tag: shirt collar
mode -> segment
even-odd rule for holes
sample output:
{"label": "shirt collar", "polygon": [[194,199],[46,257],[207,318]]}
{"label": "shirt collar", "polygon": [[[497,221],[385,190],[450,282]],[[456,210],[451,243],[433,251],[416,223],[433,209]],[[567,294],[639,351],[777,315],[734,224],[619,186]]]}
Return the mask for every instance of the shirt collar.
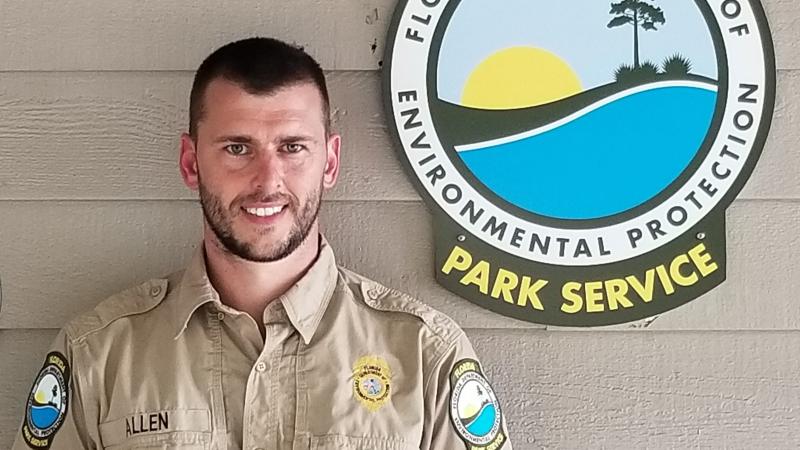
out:
{"label": "shirt collar", "polygon": [[220,302],[218,293],[213,287],[208,277],[206,268],[204,247],[202,243],[194,253],[184,273],[177,290],[177,297],[172,305],[172,322],[175,326],[174,339],[178,338],[186,328],[194,312],[204,304],[210,302]]}
{"label": "shirt collar", "polygon": [[297,329],[306,344],[310,343],[319,325],[333,295],[338,279],[338,271],[333,251],[325,239],[320,235],[320,247],[317,259],[301,279],[288,290],[278,299],[282,304],[292,325]]}
{"label": "shirt collar", "polygon": [[[306,344],[309,344],[317,329],[326,310],[337,284],[338,272],[334,255],[326,239],[320,234],[320,247],[317,259],[300,279],[275,301],[281,303],[291,324],[297,329]],[[180,282],[176,300],[173,304],[173,322],[175,326],[174,334],[175,340],[181,335],[195,311],[203,305],[210,302],[220,303],[219,295],[209,280],[206,266],[204,248],[201,244],[192,257]]]}

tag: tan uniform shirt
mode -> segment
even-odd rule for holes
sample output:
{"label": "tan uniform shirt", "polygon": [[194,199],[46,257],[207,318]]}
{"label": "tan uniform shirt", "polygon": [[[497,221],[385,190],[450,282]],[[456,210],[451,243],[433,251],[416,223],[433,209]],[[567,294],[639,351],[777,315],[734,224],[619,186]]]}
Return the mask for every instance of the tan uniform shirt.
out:
{"label": "tan uniform shirt", "polygon": [[63,449],[349,449],[353,450],[464,449],[511,449],[497,399],[482,374],[476,356],[463,331],[448,318],[405,295],[336,266],[332,250],[323,242],[318,260],[295,286],[267,307],[263,316],[266,332],[265,340],[251,316],[223,305],[207,276],[202,247],[197,251],[185,273],[147,282],[102,302],[91,312],[72,321],[61,331],[31,391],[25,417],[13,449],[40,448]]}

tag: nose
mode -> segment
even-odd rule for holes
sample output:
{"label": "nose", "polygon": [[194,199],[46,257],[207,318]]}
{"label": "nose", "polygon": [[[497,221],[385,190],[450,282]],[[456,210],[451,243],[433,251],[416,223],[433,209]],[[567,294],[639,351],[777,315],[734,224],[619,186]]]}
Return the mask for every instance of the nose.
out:
{"label": "nose", "polygon": [[270,194],[281,191],[283,187],[284,166],[280,158],[270,152],[260,152],[256,157],[252,165],[251,183],[254,188],[266,194]]}

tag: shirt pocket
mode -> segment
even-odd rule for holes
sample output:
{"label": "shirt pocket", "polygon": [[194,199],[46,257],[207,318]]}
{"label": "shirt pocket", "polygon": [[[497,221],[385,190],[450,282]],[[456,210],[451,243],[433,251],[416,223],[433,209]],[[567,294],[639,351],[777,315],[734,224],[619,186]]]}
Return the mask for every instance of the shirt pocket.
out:
{"label": "shirt pocket", "polygon": [[132,414],[123,418],[101,423],[99,429],[103,447],[109,450],[162,450],[166,449],[189,450],[209,450],[212,436],[210,421],[210,413],[206,410],[162,410],[162,411]]}
{"label": "shirt pocket", "polygon": [[420,450],[417,446],[411,445],[401,440],[372,437],[359,437],[340,435],[327,435],[323,436],[311,436],[310,450]]}

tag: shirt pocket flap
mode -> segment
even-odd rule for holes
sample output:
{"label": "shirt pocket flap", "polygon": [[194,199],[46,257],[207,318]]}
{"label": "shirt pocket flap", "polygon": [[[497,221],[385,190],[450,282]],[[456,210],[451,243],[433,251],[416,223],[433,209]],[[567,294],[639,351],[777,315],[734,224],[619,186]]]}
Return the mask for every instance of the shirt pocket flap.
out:
{"label": "shirt pocket flap", "polygon": [[152,412],[134,413],[122,418],[102,423],[98,426],[103,446],[111,447],[119,445],[131,440],[143,443],[157,443],[165,440],[178,442],[183,441],[187,444],[203,443],[210,439],[211,425],[209,410],[190,409],[188,410],[163,410]]}

